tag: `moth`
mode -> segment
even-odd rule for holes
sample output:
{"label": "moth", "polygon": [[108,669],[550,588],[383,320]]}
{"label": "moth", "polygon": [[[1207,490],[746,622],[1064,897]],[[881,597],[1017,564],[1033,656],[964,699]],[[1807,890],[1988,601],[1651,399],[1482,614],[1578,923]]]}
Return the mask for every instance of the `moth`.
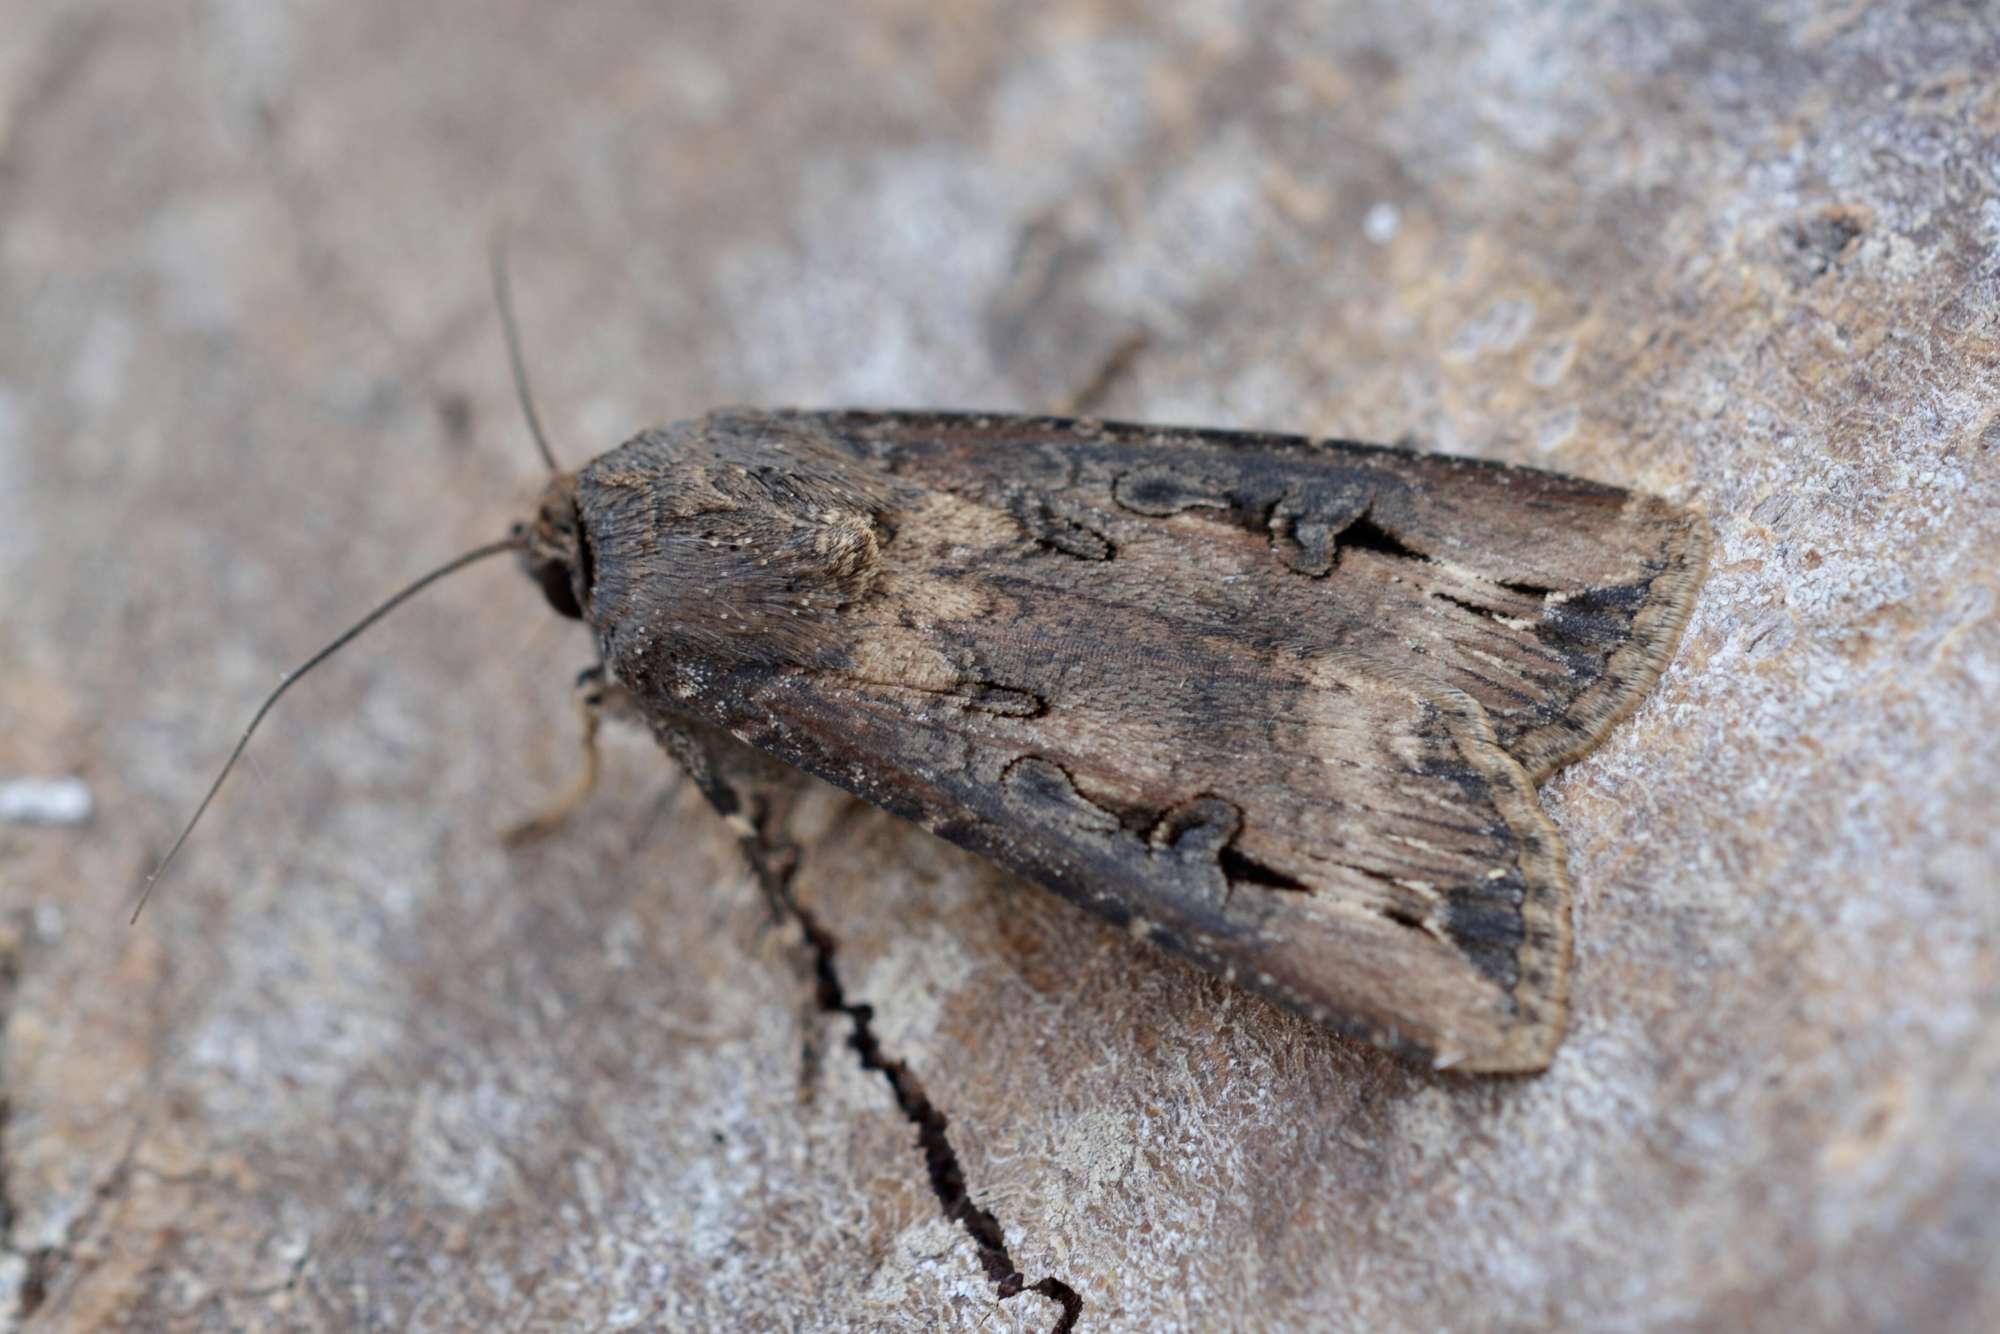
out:
{"label": "moth", "polygon": [[555,610],[590,625],[606,675],[725,813],[736,813],[728,777],[768,755],[844,788],[1336,1031],[1465,1071],[1531,1071],[1547,1065],[1563,1031],[1570,960],[1570,896],[1561,841],[1537,800],[1539,781],[1592,748],[1653,684],[1680,636],[1705,561],[1705,530],[1695,514],[1650,496],[1527,468],[1336,441],[1059,418],[927,413],[742,411],[652,429],[549,485],[526,532],[526,560]]}
{"label": "moth", "polygon": [[755,834],[760,812],[746,795],[778,762],[845,788],[1325,1027],[1446,1068],[1531,1072],[1547,1065],[1564,1031],[1571,951],[1570,892],[1562,843],[1536,795],[1543,778],[1592,749],[1655,683],[1682,633],[1706,561],[1706,527],[1696,514],[1652,496],[1531,468],[1342,441],[1053,417],[851,411],[729,411],[644,432],[575,471],[556,470],[528,398],[509,319],[517,388],[553,475],[528,523],[407,588],[319,655],[324,656],[431,579],[497,551],[516,551],[556,612],[588,624],[601,662],[586,698],[637,714],[739,832]]}

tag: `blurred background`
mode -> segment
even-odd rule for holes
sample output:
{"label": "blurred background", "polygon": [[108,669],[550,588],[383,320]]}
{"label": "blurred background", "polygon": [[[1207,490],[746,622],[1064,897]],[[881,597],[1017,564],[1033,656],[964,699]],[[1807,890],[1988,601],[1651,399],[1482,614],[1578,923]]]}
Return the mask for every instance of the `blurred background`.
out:
{"label": "blurred background", "polygon": [[568,689],[590,646],[500,562],[426,594],[289,696],[136,929],[128,902],[276,676],[417,571],[506,531],[541,480],[509,388],[484,262],[492,228],[511,218],[516,297],[545,421],[571,466],[645,427],[722,405],[1050,408],[1135,335],[1145,344],[1106,391],[1106,415],[1394,440],[1580,473],[1701,506],[1716,525],[1715,567],[1677,663],[1631,723],[1545,790],[1578,886],[1575,1021],[1555,1068],[1528,1081],[1448,1079],[1311,1030],[896,822],[823,792],[805,814],[810,896],[839,939],[842,978],[945,1116],[970,1189],[1028,1282],[1054,1275],[1082,1298],[1080,1328],[1992,1328],[2000,1324],[2000,845],[1996,845],[2000,542],[2000,35],[1986,6],[1690,3],[639,3],[5,0],[0,43],[0,1310],[24,1328],[1054,1328],[1064,1311],[1034,1292],[1003,1299],[968,1233],[946,1218],[885,1082],[859,1067],[714,823],[645,737],[615,738],[604,790],[559,838],[510,854],[495,835],[567,782],[576,742]]}

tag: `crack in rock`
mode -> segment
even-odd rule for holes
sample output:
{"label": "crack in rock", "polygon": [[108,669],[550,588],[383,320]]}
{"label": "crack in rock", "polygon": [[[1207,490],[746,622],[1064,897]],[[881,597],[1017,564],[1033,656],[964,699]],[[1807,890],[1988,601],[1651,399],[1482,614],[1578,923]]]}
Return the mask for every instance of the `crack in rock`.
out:
{"label": "crack in rock", "polygon": [[1002,1301],[1029,1290],[1060,1304],[1062,1312],[1050,1334],[1067,1334],[1076,1327],[1084,1301],[1072,1286],[1052,1275],[1029,1284],[1010,1256],[1002,1226],[993,1212],[976,1204],[971,1197],[962,1166],[949,1136],[947,1115],[933,1103],[909,1065],[886,1054],[873,1028],[873,1006],[847,999],[835,963],[839,943],[813,913],[794,898],[789,885],[797,866],[796,850],[788,849],[778,855],[746,838],[746,851],[767,895],[798,920],[812,955],[818,1007],[825,1013],[844,1015],[852,1026],[846,1043],[857,1055],[863,1069],[880,1074],[889,1085],[900,1111],[917,1130],[931,1186],[946,1217],[962,1226],[977,1248],[981,1265]]}

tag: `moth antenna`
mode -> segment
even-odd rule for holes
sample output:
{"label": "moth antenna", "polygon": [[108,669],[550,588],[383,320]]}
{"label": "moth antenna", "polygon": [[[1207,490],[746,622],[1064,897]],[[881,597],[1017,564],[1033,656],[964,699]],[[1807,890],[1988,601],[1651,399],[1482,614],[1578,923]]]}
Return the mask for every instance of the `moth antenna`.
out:
{"label": "moth antenna", "polygon": [[491,248],[492,278],[516,395],[539,453],[553,474],[561,471],[541,424],[530,388],[513,306],[508,264],[508,251],[511,228],[503,223],[495,232]]}
{"label": "moth antenna", "polygon": [[475,563],[501,553],[522,549],[525,540],[519,536],[514,536],[478,547],[455,558],[412,581],[312,655],[297,668],[282,677],[277,687],[265,698],[186,826],[146,881],[129,921],[135,924],[158,881],[172,863],[246,749],[248,742],[267,713],[292,685],[403,602],[431,584]]}

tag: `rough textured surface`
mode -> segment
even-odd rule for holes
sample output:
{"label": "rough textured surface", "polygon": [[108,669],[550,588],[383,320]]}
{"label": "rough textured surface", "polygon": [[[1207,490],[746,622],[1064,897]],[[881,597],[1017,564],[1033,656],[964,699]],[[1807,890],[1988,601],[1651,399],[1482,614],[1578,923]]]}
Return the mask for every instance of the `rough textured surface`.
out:
{"label": "rough textured surface", "polygon": [[519,298],[552,432],[570,460],[716,403],[1044,408],[1137,328],[1149,339],[1106,405],[1120,415],[1395,440],[1562,468],[1701,506],[1716,526],[1715,565],[1678,662],[1628,725],[1544,790],[1578,886],[1573,1032],[1546,1076],[1510,1082],[1439,1077],[1310,1029],[913,830],[822,793],[804,810],[801,886],[834,939],[845,992],[943,1115],[969,1190],[1029,1280],[1056,1274],[1084,1300],[1081,1327],[1993,1327],[2000,1323],[2000,833],[2000,323],[2000,35],[1976,5],[1671,4],[1037,5],[676,6],[86,1],[6,6],[0,90],[0,779],[84,777],[96,804],[90,825],[0,825],[5,1091],[3,1305],[42,1328],[552,1325],[1048,1328],[1059,1308],[1036,1294],[998,1302],[968,1231],[947,1221],[889,1084],[845,1049],[795,936],[769,930],[728,836],[638,736],[617,742],[609,790],[561,838],[509,855],[493,834],[566,780],[574,738],[567,683],[587,651],[511,570],[469,572],[294,693],[146,921],[126,929],[120,908],[275,673],[415,570],[504,530],[538,474],[509,400],[479,252],[497,211],[516,215]]}

